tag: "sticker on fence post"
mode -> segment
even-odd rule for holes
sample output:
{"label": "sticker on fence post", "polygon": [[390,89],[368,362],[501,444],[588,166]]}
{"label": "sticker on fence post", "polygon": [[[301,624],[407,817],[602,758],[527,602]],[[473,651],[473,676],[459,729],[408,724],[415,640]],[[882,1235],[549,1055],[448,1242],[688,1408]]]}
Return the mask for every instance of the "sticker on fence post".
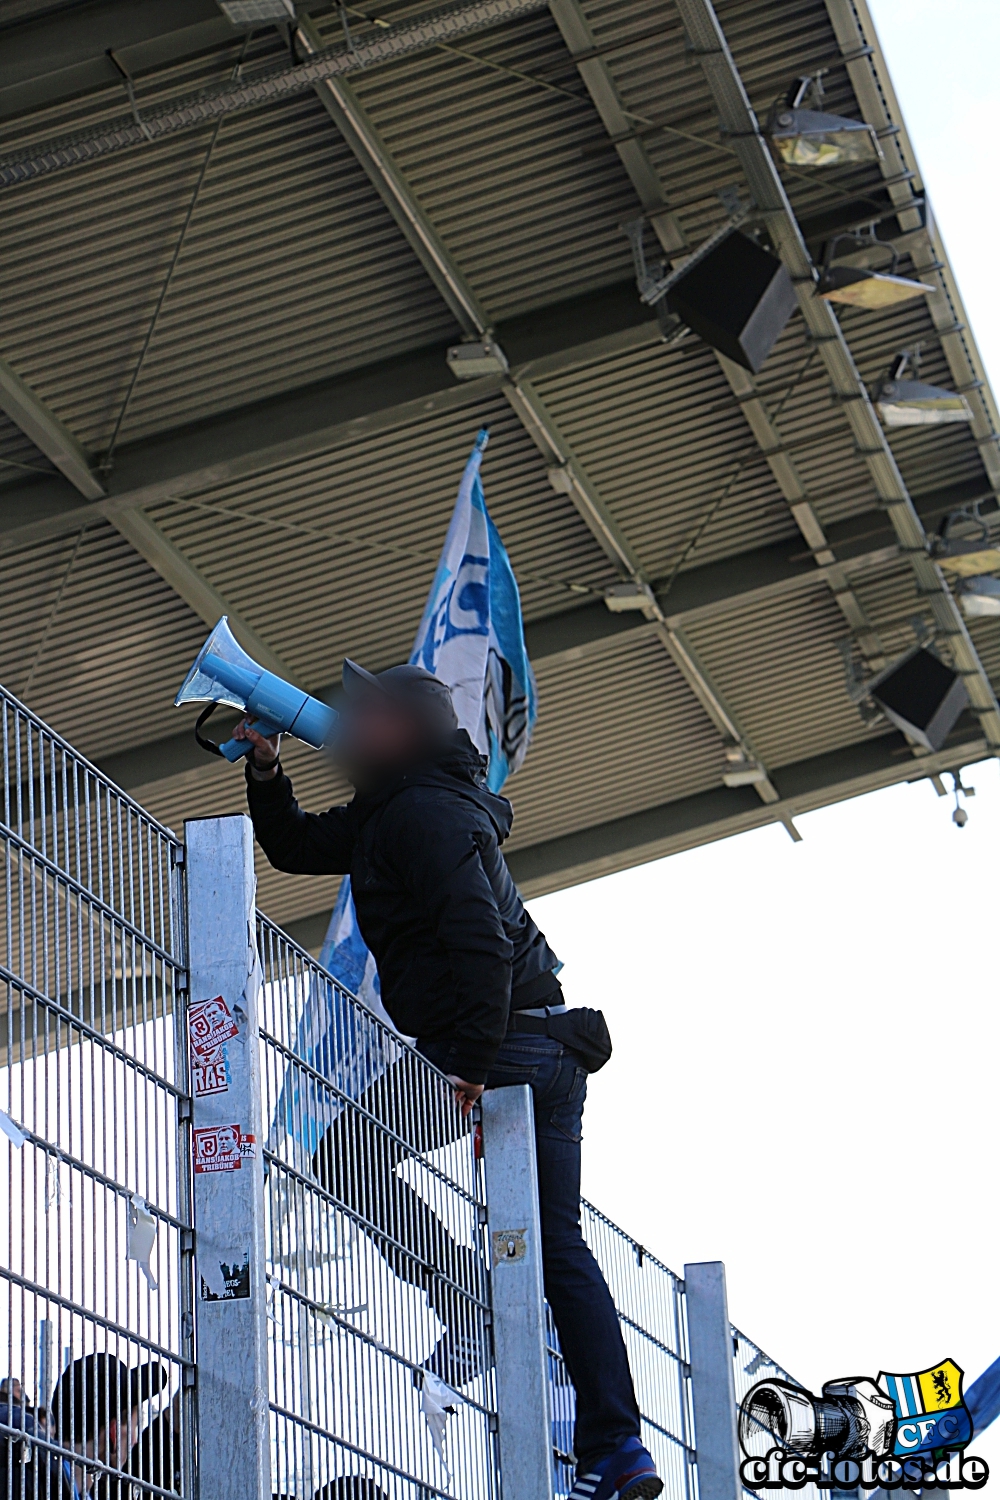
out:
{"label": "sticker on fence post", "polygon": [[526,1240],[527,1228],[523,1227],[519,1229],[495,1231],[492,1236],[493,1262],[494,1267],[504,1264],[524,1260],[526,1253]]}

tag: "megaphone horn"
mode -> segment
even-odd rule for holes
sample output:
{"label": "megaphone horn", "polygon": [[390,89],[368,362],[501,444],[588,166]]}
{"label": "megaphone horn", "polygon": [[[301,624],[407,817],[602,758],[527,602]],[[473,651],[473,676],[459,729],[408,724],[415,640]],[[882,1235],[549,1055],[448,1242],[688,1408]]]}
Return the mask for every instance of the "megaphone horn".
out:
{"label": "megaphone horn", "polygon": [[247,712],[249,725],[259,734],[267,737],[286,732],[319,749],[329,740],[337,715],[333,709],[260,666],[239,645],[228,626],[228,618],[224,615],[213,629],[198,654],[174,701],[175,706],[198,702],[210,705],[199,718],[196,733],[200,745],[235,763],[254,749],[250,741],[233,738],[218,746],[203,739],[198,730],[216,706],[227,705]]}

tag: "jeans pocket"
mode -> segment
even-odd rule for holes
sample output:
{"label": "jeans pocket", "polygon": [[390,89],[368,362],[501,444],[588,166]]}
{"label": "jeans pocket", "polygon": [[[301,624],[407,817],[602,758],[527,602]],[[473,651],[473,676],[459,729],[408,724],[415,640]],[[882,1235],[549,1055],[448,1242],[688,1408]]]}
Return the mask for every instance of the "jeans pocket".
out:
{"label": "jeans pocket", "polygon": [[[573,1070],[573,1076],[568,1095],[553,1107],[549,1118],[550,1124],[576,1144],[582,1140],[582,1118],[586,1096],[588,1075],[585,1069],[577,1065]],[[565,1066],[570,1067],[570,1062],[567,1058]]]}

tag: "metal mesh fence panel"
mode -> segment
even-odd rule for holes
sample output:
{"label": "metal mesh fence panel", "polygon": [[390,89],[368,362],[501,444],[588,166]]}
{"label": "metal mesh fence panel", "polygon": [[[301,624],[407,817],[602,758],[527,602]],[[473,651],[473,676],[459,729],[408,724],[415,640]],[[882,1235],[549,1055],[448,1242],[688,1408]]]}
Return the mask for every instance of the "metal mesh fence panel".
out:
{"label": "metal mesh fence panel", "polygon": [[491,1356],[483,1183],[473,1127],[462,1120],[445,1079],[264,917],[257,918],[262,967],[261,1028],[269,1288],[269,1384],[274,1492],[307,1500],[427,1500],[434,1495],[491,1500],[497,1490],[495,1445],[496,1409]]}
{"label": "metal mesh fence panel", "polygon": [[[0,1497],[60,1493],[66,1464],[77,1464],[77,1477],[109,1496],[128,1492],[118,1467],[125,1464],[136,1493],[192,1492],[191,1379],[193,1364],[191,1221],[188,1170],[186,1058],[175,1047],[173,1012],[183,968],[176,838],[110,783],[18,702],[0,690],[0,723],[4,760],[1,837],[6,861],[0,919],[0,977],[5,1007],[0,1026],[0,1179],[4,1242],[0,1257],[0,1339],[3,1349],[0,1394]],[[142,1432],[133,1448],[128,1412],[138,1407]],[[94,1456],[84,1462],[78,1451],[90,1438]],[[120,1414],[121,1431],[115,1444],[110,1426]]]}
{"label": "metal mesh fence panel", "polygon": [[[738,1421],[740,1404],[754,1385],[763,1380],[776,1379],[799,1385],[798,1381],[768,1355],[750,1338],[733,1325],[734,1365],[734,1378]],[[752,1455],[764,1457],[775,1446],[775,1439],[770,1432],[762,1428],[756,1431],[749,1427],[741,1434]],[[786,1489],[767,1491],[768,1496],[782,1496],[790,1500],[793,1494],[803,1496],[805,1500],[829,1500],[831,1491],[821,1489],[811,1482],[793,1491]],[[744,1487],[744,1494],[748,1500],[757,1500],[756,1493]],[[852,1499],[857,1492],[850,1491]],[[835,1491],[840,1496],[846,1492]]]}
{"label": "metal mesh fence panel", "polygon": [[[682,1280],[592,1205],[584,1200],[580,1210],[584,1235],[605,1276],[616,1305],[629,1358],[642,1420],[642,1438],[658,1466],[667,1500],[693,1500],[696,1495],[695,1459]],[[572,1450],[574,1407],[573,1389],[558,1349],[558,1341],[550,1315],[550,1367],[556,1495],[565,1494],[572,1488],[574,1473]]]}

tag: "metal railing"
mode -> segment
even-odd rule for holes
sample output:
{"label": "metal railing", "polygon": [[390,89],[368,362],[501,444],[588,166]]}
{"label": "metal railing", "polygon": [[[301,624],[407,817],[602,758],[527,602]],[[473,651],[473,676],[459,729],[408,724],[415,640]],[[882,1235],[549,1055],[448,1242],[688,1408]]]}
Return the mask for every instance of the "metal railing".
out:
{"label": "metal railing", "polygon": [[[186,1060],[175,1048],[173,1011],[178,975],[183,969],[177,840],[18,702],[0,691],[3,779],[4,888],[0,920],[0,978],[5,1012],[0,1020],[0,1210],[6,1227],[0,1261],[0,1344],[6,1385],[0,1395],[0,1494],[47,1493],[47,1473],[84,1440],[101,1404],[117,1405],[114,1376],[76,1363],[91,1354],[113,1355],[126,1366],[160,1365],[164,1383],[143,1419],[163,1413],[133,1454],[134,1483],[145,1493],[169,1489],[192,1494],[190,1382],[193,1354],[189,1149],[182,1126]],[[92,1478],[115,1457],[102,1450],[89,1465]],[[61,1375],[55,1415],[49,1409]]]}
{"label": "metal railing", "polygon": [[496,1404],[491,1364],[483,1183],[473,1129],[462,1121],[446,1079],[342,988],[272,923],[258,916],[258,941],[263,970],[260,1010],[269,1289],[269,1387],[274,1491],[308,1500],[374,1500],[389,1497],[457,1496],[464,1500],[491,1500],[498,1489],[495,1454]]}
{"label": "metal railing", "polygon": [[[642,1420],[642,1438],[655,1460],[663,1481],[666,1500],[695,1500],[695,1456],[682,1280],[586,1200],[581,1203],[581,1219],[584,1235],[608,1282],[620,1318]],[[549,1317],[549,1351],[553,1417],[554,1487],[557,1495],[569,1493],[573,1482],[572,1432],[575,1406],[573,1388],[559,1352],[557,1335]]]}
{"label": "metal railing", "polygon": [[[474,1125],[462,1121],[446,1079],[264,916],[256,914],[256,960],[246,957],[251,896],[228,917],[238,973],[225,1036],[242,1035],[241,986],[257,997],[260,1067],[257,1138],[263,1140],[263,1288],[195,1295],[191,1119],[216,1086],[189,1090],[187,926],[194,927],[193,866],[185,873],[183,845],[0,688],[4,775],[1,832],[6,858],[0,922],[0,976],[7,1008],[0,1022],[0,1206],[8,1226],[1,1256],[0,1500],[60,1493],[63,1456],[108,1499],[127,1492],[106,1470],[126,1465],[134,1493],[197,1496],[196,1341],[215,1337],[203,1306],[245,1308],[265,1331],[269,1436],[251,1440],[274,1495],[310,1500],[493,1500],[501,1491],[485,1178]],[[609,1283],[622,1324],[648,1445],[664,1478],[667,1500],[699,1500],[685,1283],[590,1204],[583,1204],[583,1231]],[[65,1427],[110,1396],[107,1365],[96,1384],[80,1360],[113,1355],[127,1368],[158,1366],[162,1376],[129,1388],[142,1405],[137,1446],[81,1457],[88,1433]],[[573,1392],[550,1320],[548,1342],[554,1492],[572,1488]],[[733,1328],[736,1404],[758,1378],[786,1373]],[[262,1412],[266,1393],[251,1387],[246,1413]],[[246,1165],[258,1164],[251,1130]]]}

